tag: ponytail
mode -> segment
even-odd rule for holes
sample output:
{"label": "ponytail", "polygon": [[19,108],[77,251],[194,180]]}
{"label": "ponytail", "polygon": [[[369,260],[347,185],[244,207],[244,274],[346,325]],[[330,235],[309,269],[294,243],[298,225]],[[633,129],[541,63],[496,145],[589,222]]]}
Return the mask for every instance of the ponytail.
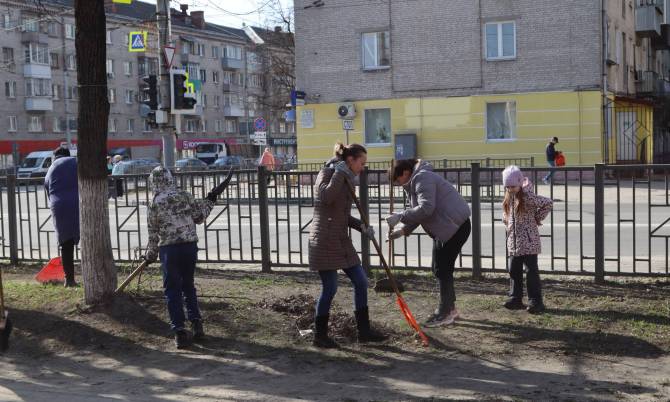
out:
{"label": "ponytail", "polygon": [[364,154],[367,154],[367,151],[365,147],[359,144],[353,144],[345,145],[338,141],[334,147],[334,157],[340,160],[347,161],[345,160],[349,157],[357,158]]}

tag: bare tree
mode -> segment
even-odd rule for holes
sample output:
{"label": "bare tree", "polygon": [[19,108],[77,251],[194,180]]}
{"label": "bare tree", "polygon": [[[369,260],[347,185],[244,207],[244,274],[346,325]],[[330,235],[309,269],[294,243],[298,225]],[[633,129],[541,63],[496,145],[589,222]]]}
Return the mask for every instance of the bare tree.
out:
{"label": "bare tree", "polygon": [[98,304],[111,300],[117,283],[116,268],[114,264],[110,236],[107,191],[106,151],[109,107],[107,96],[106,51],[106,21],[104,0],[75,0],[75,12],[76,34],[75,42],[78,84],[80,96],[78,118],[78,168],[80,201],[81,263],[86,304]]}

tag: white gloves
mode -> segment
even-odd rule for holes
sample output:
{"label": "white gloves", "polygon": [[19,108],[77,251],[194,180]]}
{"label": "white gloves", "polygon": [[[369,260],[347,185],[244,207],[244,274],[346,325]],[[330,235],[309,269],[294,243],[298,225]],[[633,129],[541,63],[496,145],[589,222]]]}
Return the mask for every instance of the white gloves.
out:
{"label": "white gloves", "polygon": [[405,235],[403,228],[400,228],[389,232],[387,236],[387,241],[391,241],[399,238]]}
{"label": "white gloves", "polygon": [[400,222],[402,215],[401,213],[394,213],[389,216],[385,218],[387,223],[391,229],[394,227]]}
{"label": "white gloves", "polygon": [[375,235],[375,231],[373,227],[369,227],[362,223],[361,224],[361,233],[365,234],[368,238],[373,238]]}

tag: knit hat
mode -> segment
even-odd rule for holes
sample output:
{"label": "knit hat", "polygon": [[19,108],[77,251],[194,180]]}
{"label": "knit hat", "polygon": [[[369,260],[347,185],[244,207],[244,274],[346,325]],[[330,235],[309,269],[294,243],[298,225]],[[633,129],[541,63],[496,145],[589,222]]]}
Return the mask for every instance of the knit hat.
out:
{"label": "knit hat", "polygon": [[524,176],[520,169],[516,165],[511,165],[504,169],[502,173],[503,181],[505,187],[510,187],[519,186],[523,186]]}

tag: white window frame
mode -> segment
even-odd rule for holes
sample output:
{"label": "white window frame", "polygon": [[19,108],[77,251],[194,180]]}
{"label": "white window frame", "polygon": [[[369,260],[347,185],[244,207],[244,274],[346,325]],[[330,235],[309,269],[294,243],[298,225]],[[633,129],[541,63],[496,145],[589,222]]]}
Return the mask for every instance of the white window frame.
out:
{"label": "white window frame", "polygon": [[59,100],[60,98],[60,85],[58,84],[53,84],[52,82],[52,96],[53,100]]}
{"label": "white window frame", "polygon": [[112,104],[116,103],[116,89],[114,88],[108,88],[108,101],[111,105]]}
{"label": "white window frame", "polygon": [[73,71],[76,70],[76,56],[73,54],[70,54],[66,55],[66,69],[69,70]]}
{"label": "white window frame", "polygon": [[55,134],[56,133],[63,131],[61,129],[60,121],[58,117],[53,117],[52,122],[52,130]]}
{"label": "white window frame", "polygon": [[[517,58],[517,32],[516,21],[507,20],[509,21],[498,21],[485,23],[483,27],[483,47],[486,60],[490,61],[513,60]],[[503,46],[503,37],[502,30],[504,24],[512,24],[513,28],[513,56],[503,56],[504,49]],[[498,56],[493,57],[489,57],[488,52],[487,27],[491,25],[497,26],[497,32]]]}
{"label": "white window frame", "polygon": [[236,121],[234,120],[226,119],[224,124],[225,132],[231,134],[236,132],[238,125]]}
{"label": "white window frame", "polygon": [[17,116],[8,116],[9,121],[8,132],[17,132]]}
{"label": "white window frame", "polygon": [[112,37],[112,30],[108,30],[110,29],[106,30],[106,44],[113,44]]}
{"label": "white window frame", "polygon": [[68,39],[75,39],[76,35],[76,26],[73,24],[66,23],[65,26],[65,38]]}
{"label": "white window frame", "polygon": [[129,89],[125,89],[124,95],[125,103],[128,104],[133,104],[133,90]]}
{"label": "white window frame", "polygon": [[16,98],[17,86],[17,81],[7,81],[5,85],[6,89],[7,91],[8,89],[8,93],[6,93],[8,99],[14,99]]}
{"label": "white window frame", "polygon": [[117,130],[117,126],[116,122],[117,122],[116,118],[109,118],[108,123],[108,132],[113,133],[115,133]]}
{"label": "white window frame", "polygon": [[[363,139],[365,143],[366,147],[387,147],[392,146],[393,139],[392,120],[393,119],[392,114],[392,109],[389,105],[389,107],[381,107],[367,108],[363,110]],[[389,141],[384,143],[378,142],[367,143],[366,130],[366,110],[383,110],[385,109],[389,110]]]}
{"label": "white window frame", "polygon": [[218,46],[213,45],[211,48],[212,50],[212,59],[216,59],[220,58],[221,52],[221,48]]}
{"label": "white window frame", "polygon": [[42,116],[28,116],[28,132],[42,132],[43,130],[43,121]]}
{"label": "white window frame", "polygon": [[78,120],[77,116],[68,116],[67,125],[71,131],[77,132],[78,128],[77,126],[78,124]]}
{"label": "white window frame", "polygon": [[124,74],[127,76],[131,76],[132,74],[132,62],[130,61],[124,61]]}
{"label": "white window frame", "polygon": [[114,60],[112,59],[107,59],[106,62],[106,71],[108,78],[113,78],[114,76]]}
{"label": "white window frame", "polygon": [[[516,100],[510,99],[505,100],[501,99],[502,100],[489,101],[485,102],[484,117],[484,138],[485,142],[489,143],[506,142],[515,142],[517,139],[518,119],[517,118],[517,104]],[[488,139],[488,105],[493,104],[507,104],[509,103],[514,104],[514,123],[510,137],[511,138],[493,139]]]}
{"label": "white window frame", "polygon": [[152,130],[150,123],[148,119],[143,119],[143,132],[146,133],[150,133]]}
{"label": "white window frame", "polygon": [[[384,31],[366,32],[362,33],[360,38],[361,50],[361,63],[362,69],[366,71],[383,70],[390,69],[391,59],[391,49],[389,45],[388,51],[388,64],[381,64],[381,59],[378,53],[378,48],[379,34],[383,34],[389,37],[389,44],[390,44],[390,30],[382,30]],[[365,44],[364,46],[366,36],[371,36],[369,35],[374,35],[375,45],[374,47],[375,51],[375,65],[366,65],[365,62]]]}
{"label": "white window frame", "polygon": [[127,119],[127,125],[126,132],[130,133],[134,133],[134,119],[130,118],[132,119]]}
{"label": "white window frame", "polygon": [[220,82],[219,75],[219,71],[212,71],[212,81],[214,84],[218,84]]}
{"label": "white window frame", "polygon": [[221,133],[223,127],[222,120],[218,119],[216,120],[215,121],[215,132],[217,133]]}

